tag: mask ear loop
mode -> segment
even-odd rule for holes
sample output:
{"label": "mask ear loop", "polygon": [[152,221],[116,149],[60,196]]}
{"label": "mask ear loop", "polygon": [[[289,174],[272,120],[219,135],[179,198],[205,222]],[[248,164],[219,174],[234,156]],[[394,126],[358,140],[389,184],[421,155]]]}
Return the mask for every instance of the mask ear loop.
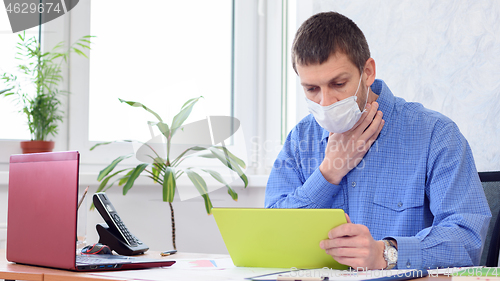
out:
{"label": "mask ear loop", "polygon": [[[359,79],[357,90],[354,96],[356,97],[357,100],[357,93],[358,93],[362,78],[363,72],[363,71],[361,72],[360,81]],[[368,99],[369,87],[367,89],[366,95],[365,104],[363,108],[363,111],[361,112],[365,112],[366,108],[367,100]]]}
{"label": "mask ear loop", "polygon": [[359,92],[359,88],[361,83],[363,72],[361,72],[360,80],[359,80],[356,92],[354,96],[356,97],[357,100],[357,93]]}
{"label": "mask ear loop", "polygon": [[368,85],[367,89],[365,102],[365,106],[363,108],[363,112],[366,111],[366,108],[368,97],[370,87]]}

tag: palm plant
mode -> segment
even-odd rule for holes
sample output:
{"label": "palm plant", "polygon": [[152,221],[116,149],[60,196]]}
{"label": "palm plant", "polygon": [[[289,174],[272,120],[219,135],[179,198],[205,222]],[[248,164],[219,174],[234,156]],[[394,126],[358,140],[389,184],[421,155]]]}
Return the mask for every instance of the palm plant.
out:
{"label": "palm plant", "polygon": [[[152,152],[147,157],[150,163],[141,163],[134,167],[121,169],[115,172],[114,171],[118,164],[124,160],[133,156],[134,153],[120,156],[112,161],[107,167],[100,171],[97,180],[101,183],[96,192],[105,191],[112,187],[117,181],[119,186],[123,186],[123,194],[126,195],[129,190],[133,187],[135,181],[139,175],[144,173],[156,183],[162,186],[162,200],[169,203],[171,221],[172,239],[173,248],[176,249],[174,209],[172,203],[174,199],[175,192],[178,178],[185,173],[203,198],[207,214],[211,214],[212,204],[209,196],[206,182],[201,175],[194,170],[194,167],[184,167],[179,165],[185,160],[190,157],[199,157],[217,159],[229,169],[237,173],[243,182],[246,189],[248,183],[248,179],[243,171],[246,167],[244,162],[229,151],[224,145],[207,147],[199,146],[193,146],[186,149],[176,157],[171,157],[171,149],[172,139],[176,133],[183,128],[182,125],[189,116],[194,106],[201,97],[188,100],[182,107],[179,113],[175,115],[170,126],[155,112],[141,103],[131,101],[127,101],[120,99],[120,102],[136,107],[142,108],[153,115],[159,122],[149,122],[149,124],[157,127],[165,139],[166,149],[166,157],[162,157],[149,143],[142,143]],[[224,179],[219,172],[208,169],[202,169],[200,170],[209,175],[226,187],[229,194],[235,202],[238,198],[238,194],[234,190]],[[93,146],[90,150],[102,145],[106,145],[113,142],[103,142]],[[130,140],[124,140],[127,142],[133,142]],[[111,178],[115,180],[110,182]]]}
{"label": "palm plant", "polygon": [[84,36],[71,45],[67,51],[61,51],[64,47],[64,42],[60,42],[50,51],[46,52],[42,52],[41,47],[36,37],[26,38],[25,33],[18,35],[20,40],[17,44],[18,51],[16,57],[20,62],[17,68],[23,74],[22,77],[9,73],[3,73],[0,77],[8,88],[7,90],[0,91],[0,95],[7,97],[12,95],[21,108],[18,112],[26,114],[28,121],[28,126],[32,140],[46,140],[49,135],[55,136],[58,131],[58,123],[62,121],[63,113],[58,107],[61,105],[60,96],[64,91],[59,91],[58,86],[63,81],[61,65],[68,62],[69,54],[73,52],[82,56],[87,57],[82,50],[86,49],[90,49],[90,38],[93,36]]}

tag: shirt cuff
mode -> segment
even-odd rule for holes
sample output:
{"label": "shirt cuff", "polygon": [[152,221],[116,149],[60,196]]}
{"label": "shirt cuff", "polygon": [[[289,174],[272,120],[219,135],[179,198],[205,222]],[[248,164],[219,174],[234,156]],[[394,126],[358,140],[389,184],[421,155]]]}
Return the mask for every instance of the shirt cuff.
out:
{"label": "shirt cuff", "polygon": [[318,167],[310,176],[306,181],[302,187],[302,191],[313,203],[321,208],[330,208],[333,201],[333,197],[340,191],[340,186],[331,183],[326,180],[319,169]]}
{"label": "shirt cuff", "polygon": [[397,241],[398,254],[397,269],[422,269],[423,264],[422,257],[422,252],[420,244],[420,239],[413,237],[388,237],[389,239],[393,239]]}

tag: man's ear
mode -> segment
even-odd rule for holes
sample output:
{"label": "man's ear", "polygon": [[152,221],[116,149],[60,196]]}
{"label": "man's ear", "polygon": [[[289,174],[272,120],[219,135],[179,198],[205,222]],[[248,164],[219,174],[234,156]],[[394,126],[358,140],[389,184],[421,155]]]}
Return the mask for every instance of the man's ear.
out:
{"label": "man's ear", "polygon": [[365,81],[365,82],[367,86],[371,86],[373,83],[375,79],[376,75],[376,67],[375,62],[373,58],[369,58],[366,62],[364,68],[364,73],[365,73],[367,77]]}

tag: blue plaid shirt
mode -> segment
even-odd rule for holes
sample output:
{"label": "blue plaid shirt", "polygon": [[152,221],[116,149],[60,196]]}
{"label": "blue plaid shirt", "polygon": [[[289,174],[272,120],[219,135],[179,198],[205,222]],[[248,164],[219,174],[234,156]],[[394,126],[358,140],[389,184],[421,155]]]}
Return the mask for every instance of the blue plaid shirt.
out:
{"label": "blue plaid shirt", "polygon": [[275,162],[267,184],[265,202],[266,208],[340,208],[350,215],[351,222],[367,226],[375,240],[391,237],[398,242],[398,259],[397,268],[429,268],[478,265],[491,215],[475,166],[470,147],[454,122],[437,112],[426,109],[420,103],[410,103],[401,98],[395,97],[383,81],[376,79],[371,88],[378,96],[379,110],[383,111],[385,124],[379,136],[358,166],[349,172],[338,185],[330,184],[323,176],[318,167],[322,163],[329,133],[319,126],[311,114],[306,117],[292,130]]}

